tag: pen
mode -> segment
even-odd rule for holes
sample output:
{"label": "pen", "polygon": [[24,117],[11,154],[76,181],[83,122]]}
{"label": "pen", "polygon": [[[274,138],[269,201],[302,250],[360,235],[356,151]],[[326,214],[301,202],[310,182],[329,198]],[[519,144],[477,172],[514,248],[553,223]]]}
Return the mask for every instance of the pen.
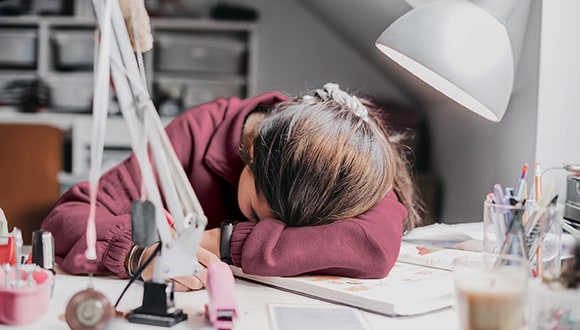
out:
{"label": "pen", "polygon": [[486,201],[489,203],[493,203],[493,192],[492,194],[491,192],[487,194],[486,197]]}
{"label": "pen", "polygon": [[495,204],[500,205],[505,205],[503,190],[501,185],[499,184],[495,184],[494,186],[494,190],[493,197]]}
{"label": "pen", "polygon": [[514,193],[517,200],[521,201],[524,189],[524,187],[526,180],[526,176],[528,169],[528,165],[529,164],[525,163],[522,169],[521,175],[516,185],[515,191]]}

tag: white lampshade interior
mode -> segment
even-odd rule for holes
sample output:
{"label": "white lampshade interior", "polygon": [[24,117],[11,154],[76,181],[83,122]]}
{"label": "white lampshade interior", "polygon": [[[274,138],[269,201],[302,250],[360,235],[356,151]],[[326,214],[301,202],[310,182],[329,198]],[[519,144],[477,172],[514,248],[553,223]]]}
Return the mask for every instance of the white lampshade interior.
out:
{"label": "white lampshade interior", "polygon": [[500,121],[506,111],[512,91],[515,73],[513,49],[505,25],[488,11],[466,0],[440,0],[415,8],[401,17],[387,28],[377,40],[376,46],[394,61],[419,78],[462,106],[492,121]]}

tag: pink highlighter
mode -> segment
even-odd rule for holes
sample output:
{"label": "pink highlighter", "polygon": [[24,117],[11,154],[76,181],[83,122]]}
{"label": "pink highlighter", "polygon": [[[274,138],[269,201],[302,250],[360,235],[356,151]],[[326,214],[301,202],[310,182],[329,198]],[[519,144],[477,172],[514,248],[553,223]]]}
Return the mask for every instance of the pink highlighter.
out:
{"label": "pink highlighter", "polygon": [[207,318],[215,329],[233,329],[235,320],[237,316],[237,310],[234,297],[234,278],[229,265],[220,261],[209,264],[207,267],[208,274],[206,287],[209,295],[209,303],[205,305],[205,312]]}
{"label": "pink highlighter", "polygon": [[50,299],[52,286],[54,282],[54,276],[52,272],[31,264],[21,265],[18,270],[14,267],[4,263],[0,272],[0,324],[15,325],[22,325],[34,323],[42,318],[48,309],[48,303]]}

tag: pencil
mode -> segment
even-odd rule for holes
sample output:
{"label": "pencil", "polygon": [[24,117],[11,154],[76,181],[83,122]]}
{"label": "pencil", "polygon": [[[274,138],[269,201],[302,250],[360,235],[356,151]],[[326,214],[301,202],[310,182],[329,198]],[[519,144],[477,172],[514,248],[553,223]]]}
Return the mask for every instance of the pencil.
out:
{"label": "pencil", "polygon": [[515,197],[518,201],[522,201],[522,196],[525,188],[524,188],[526,180],[526,176],[528,169],[528,165],[529,164],[525,163],[522,169],[521,175],[517,182],[515,190]]}

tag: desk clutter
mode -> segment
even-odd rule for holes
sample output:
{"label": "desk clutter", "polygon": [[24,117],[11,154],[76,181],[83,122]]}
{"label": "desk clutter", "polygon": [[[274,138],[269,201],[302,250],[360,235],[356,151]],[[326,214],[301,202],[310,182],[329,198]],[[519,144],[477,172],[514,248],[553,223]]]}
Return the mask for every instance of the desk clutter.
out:
{"label": "desk clutter", "polygon": [[[551,182],[543,188],[542,177],[545,172],[539,163],[535,163],[532,189],[528,195],[526,177],[528,167],[525,163],[515,188],[504,188],[499,184],[495,184],[492,192],[487,195],[484,204],[484,252],[497,256],[514,255],[529,261],[529,277],[527,309],[528,313],[527,326],[531,329],[580,329],[580,237],[577,230],[569,224],[570,218],[569,205],[574,206],[575,191],[566,199],[567,219],[564,214],[562,204],[558,205],[558,196],[554,194],[554,184]],[[562,253],[562,235],[564,227],[575,239],[572,256],[567,258]],[[568,176],[568,193],[576,182]]]}
{"label": "desk clutter", "polygon": [[[0,324],[19,326],[32,324],[41,320],[46,313],[53,291],[55,281],[54,258],[54,241],[51,233],[43,230],[34,230],[32,240],[32,251],[28,254],[24,254],[22,232],[16,227],[8,233],[8,222],[0,207]],[[92,276],[90,276],[88,288],[78,292],[71,297],[64,313],[65,321],[72,330],[94,330],[103,329],[115,318],[117,303],[114,307],[105,295],[92,287]],[[234,286],[234,279],[228,265],[222,262],[215,262],[208,266],[208,271],[206,287],[211,299],[204,311],[206,318],[211,324],[220,329],[232,329],[234,321],[237,317],[235,300],[233,296]],[[173,323],[160,322],[168,311],[177,310],[173,304],[173,290],[168,291],[163,285],[160,294],[155,295],[145,292],[143,300],[144,305],[127,314],[117,313],[131,322],[138,312],[144,320],[133,323],[138,323],[170,327],[187,318],[186,314],[181,313],[182,319]],[[159,286],[159,284],[147,281],[144,286]],[[124,296],[124,290],[117,302]],[[146,307],[145,302],[149,303]]]}
{"label": "desk clutter", "polygon": [[21,230],[16,227],[9,234],[7,228],[7,222],[1,209],[0,211],[0,324],[15,325],[23,325],[33,323],[42,318],[47,310],[54,282],[53,257],[49,257],[53,253],[52,242],[52,236],[48,232],[35,231],[32,240],[40,244],[33,244],[33,252],[29,256],[23,255],[23,243]]}
{"label": "desk clutter", "polygon": [[2,270],[0,274],[0,324],[15,325],[22,325],[34,323],[42,318],[47,311],[54,280],[54,275],[49,271],[32,264],[28,264],[14,267],[7,263],[2,265]]}

